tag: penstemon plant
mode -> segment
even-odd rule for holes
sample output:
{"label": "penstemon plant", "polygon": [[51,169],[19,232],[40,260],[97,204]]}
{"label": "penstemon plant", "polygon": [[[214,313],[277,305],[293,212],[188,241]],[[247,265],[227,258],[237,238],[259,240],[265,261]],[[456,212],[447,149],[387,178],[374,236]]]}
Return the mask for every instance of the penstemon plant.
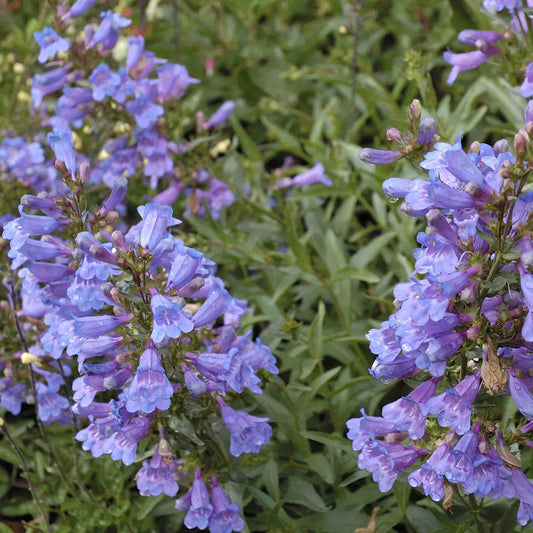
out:
{"label": "penstemon plant", "polygon": [[[260,451],[273,434],[267,418],[251,415],[245,400],[238,400],[236,409],[228,405],[247,389],[261,395],[261,369],[278,374],[275,360],[268,347],[253,339],[250,332],[239,334],[242,315],[250,310],[246,302],[232,297],[216,274],[216,264],[169,230],[180,224],[170,207],[183,190],[188,197],[187,212],[192,215],[218,217],[221,209],[234,201],[228,185],[212,177],[202,163],[215,136],[209,133],[225,122],[236,107],[228,100],[206,121],[200,112],[196,119],[197,136],[179,145],[167,139],[164,129],[174,129],[172,108],[191,84],[198,83],[183,66],[161,61],[145,49],[143,36],[130,37],[125,67],[116,67],[111,54],[129,20],[111,11],[101,12],[99,26],[88,25],[74,43],[47,27],[34,34],[40,49],[39,62],[55,68],[33,77],[31,90],[34,109],[41,127],[53,129],[45,136],[40,132],[29,142],[21,137],[4,138],[0,151],[1,168],[8,178],[19,180],[29,193],[20,198],[19,217],[4,216],[3,237],[8,242],[11,265],[19,279],[7,274],[4,283],[22,347],[2,359],[0,405],[13,415],[19,415],[23,403],[35,404],[40,433],[46,438],[46,424],[72,424],[82,448],[96,457],[107,455],[127,466],[144,459],[135,479],[141,495],[177,497],[176,509],[184,513],[184,526],[220,533],[243,530],[244,522],[237,504],[231,502],[224,489],[228,481],[240,478],[233,458]],[[150,202],[137,208],[140,222],[130,225],[126,199],[131,185],[147,179],[154,190],[163,178],[168,186]],[[60,3],[54,25],[60,31],[93,6],[93,1],[77,1],[68,11]],[[44,529],[49,529],[47,513],[23,461]],[[2,418],[1,429],[18,454],[23,455]],[[43,144],[47,143],[56,157],[46,160]],[[56,102],[47,100],[60,90],[64,93]],[[77,478],[77,484],[86,497],[92,498]],[[183,158],[175,165],[169,155]],[[172,111],[164,121],[165,106]]]}
{"label": "penstemon plant", "polygon": [[[396,312],[367,335],[372,353],[377,355],[370,372],[377,379],[388,381],[395,378],[410,379],[412,393],[382,407],[382,417],[368,416],[362,409],[362,417],[349,420],[347,424],[354,451],[359,449],[358,467],[368,470],[383,492],[389,491],[399,475],[421,460],[422,464],[408,475],[408,482],[447,508],[452,507],[455,497],[517,498],[520,503],[517,520],[523,526],[533,517],[533,486],[522,470],[518,449],[531,446],[529,435],[533,427],[533,398],[530,373],[533,333],[533,249],[531,241],[533,202],[531,183],[533,108],[530,102],[525,112],[526,128],[515,134],[513,154],[504,138],[492,146],[474,141],[466,154],[461,145],[461,135],[454,144],[439,142],[434,119],[422,119],[419,101],[414,101],[410,109],[410,132],[388,131],[386,136],[400,146],[394,151],[363,149],[359,157],[367,163],[385,164],[402,157],[410,157],[429,174],[429,179],[388,178],[383,184],[383,190],[390,198],[403,198],[402,210],[409,216],[426,218],[427,228],[416,237],[420,247],[414,251],[415,269],[408,282],[398,284],[394,290]],[[510,396],[516,408],[514,416],[501,416]]]}

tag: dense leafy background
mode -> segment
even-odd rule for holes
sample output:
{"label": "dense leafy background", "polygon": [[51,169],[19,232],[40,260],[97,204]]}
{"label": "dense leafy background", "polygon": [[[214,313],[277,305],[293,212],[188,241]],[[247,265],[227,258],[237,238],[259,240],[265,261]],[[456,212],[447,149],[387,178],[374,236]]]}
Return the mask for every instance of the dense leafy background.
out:
{"label": "dense leafy background", "polygon": [[[180,228],[188,241],[203,250],[220,265],[220,274],[235,296],[248,299],[255,311],[246,321],[278,357],[281,376],[264,378],[268,381],[264,395],[251,398],[274,423],[274,439],[257,457],[245,458],[232,497],[243,500],[249,531],[347,533],[366,525],[374,507],[380,506],[376,532],[478,531],[476,512],[493,522],[491,531],[515,530],[516,505],[458,501],[451,514],[409,487],[403,475],[390,493],[381,494],[366,472],[356,470],[356,456],[345,436],[345,422],[363,407],[370,414],[408,390],[406,384],[377,384],[366,371],[372,360],[364,334],[392,312],[392,287],[412,272],[417,221],[405,216],[381,194],[381,182],[390,175],[415,176],[417,168],[404,163],[382,169],[363,165],[356,157],[361,146],[383,147],[387,127],[406,128],[410,100],[420,98],[426,114],[437,116],[440,135],[447,141],[464,132],[467,140],[494,141],[521,126],[524,101],[509,90],[508,82],[494,77],[491,65],[462,75],[451,89],[444,84],[449,70],[441,56],[447,45],[462,51],[455,35],[465,27],[488,28],[488,21],[476,0],[368,0],[357,12],[352,2],[337,0],[212,0],[152,1],[143,15],[146,2],[120,2],[140,28],[146,27],[147,47],[159,55],[184,64],[203,84],[189,91],[176,113],[176,139],[185,135],[196,110],[213,110],[225,99],[237,102],[228,153],[209,161],[215,176],[229,183],[238,200],[219,220],[190,218]],[[169,498],[140,498],[133,482],[135,469],[80,453],[81,479],[98,497],[98,504],[68,497],[64,481],[47,468],[46,446],[31,437],[32,419],[11,423],[14,435],[21,441],[63,531],[181,531],[180,521]],[[51,21],[51,2],[0,1],[0,128],[34,131],[38,123],[27,112],[28,80],[36,65],[33,32]],[[29,518],[33,505],[17,472],[18,461],[5,441],[0,443],[0,515],[14,522]],[[335,186],[316,186],[289,194],[273,190],[274,171],[290,155],[302,169],[321,160]],[[70,471],[69,431],[57,429],[50,436],[66,471]],[[2,212],[15,210],[18,191],[2,196]],[[205,61],[214,57],[214,75],[206,76]],[[131,191],[132,201],[142,201],[145,190]],[[179,200],[174,211],[181,217],[185,200]],[[359,31],[354,64],[354,27]],[[244,195],[245,183],[251,186],[251,196]],[[115,2],[100,2],[102,8]]]}

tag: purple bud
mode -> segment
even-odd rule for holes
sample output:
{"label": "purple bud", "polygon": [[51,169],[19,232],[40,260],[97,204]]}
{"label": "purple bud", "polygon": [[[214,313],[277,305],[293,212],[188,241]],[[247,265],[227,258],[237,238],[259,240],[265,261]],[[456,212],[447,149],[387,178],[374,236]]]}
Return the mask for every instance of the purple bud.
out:
{"label": "purple bud", "polygon": [[431,117],[425,117],[421,122],[418,131],[417,143],[423,145],[427,145],[431,143],[435,134],[436,130],[436,124],[435,120]]}
{"label": "purple bud", "polygon": [[71,174],[74,177],[76,170],[76,160],[73,147],[73,137],[72,132],[68,129],[64,129],[56,127],[52,132],[48,133],[47,140],[53,151],[57,160],[64,162],[66,168]]}
{"label": "purple bud", "polygon": [[204,129],[209,129],[219,125],[226,121],[233,113],[236,107],[235,102],[230,100],[223,103],[219,108],[208,120],[203,126]]}
{"label": "purple bud", "polygon": [[396,151],[380,150],[369,148],[363,148],[359,153],[359,159],[365,163],[370,164],[378,164],[376,165],[388,164],[402,157],[401,151]]}

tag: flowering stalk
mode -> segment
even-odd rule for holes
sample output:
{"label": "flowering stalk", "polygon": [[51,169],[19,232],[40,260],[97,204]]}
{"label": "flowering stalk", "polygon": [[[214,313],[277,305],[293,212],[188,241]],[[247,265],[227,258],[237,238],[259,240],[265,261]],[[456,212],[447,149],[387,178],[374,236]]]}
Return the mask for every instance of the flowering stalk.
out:
{"label": "flowering stalk", "polygon": [[[409,395],[383,407],[383,418],[363,416],[347,422],[354,450],[361,450],[358,465],[372,472],[382,491],[388,491],[398,475],[427,453],[428,459],[407,478],[412,486],[422,486],[426,495],[449,506],[450,494],[445,498],[445,491],[456,485],[469,495],[516,498],[521,502],[517,520],[523,525],[532,518],[531,482],[521,473],[519,461],[508,449],[503,436],[498,432],[495,448],[491,441],[499,415],[475,406],[489,396],[511,395],[517,408],[516,424],[523,427],[523,434],[508,434],[507,441],[526,445],[533,409],[532,386],[528,371],[533,331],[533,284],[531,243],[533,196],[522,191],[530,181],[533,149],[532,139],[524,128],[515,137],[514,154],[503,150],[505,143],[501,140],[492,147],[475,142],[465,154],[458,138],[455,144],[439,142],[423,158],[419,166],[428,172],[430,180],[390,178],[384,182],[383,189],[388,196],[404,198],[402,209],[407,215],[427,218],[426,231],[416,236],[421,248],[414,250],[415,270],[407,283],[399,283],[394,290],[396,312],[378,329],[369,331],[370,349],[377,357],[370,371],[376,379],[413,378],[420,383]],[[438,425],[426,422],[431,415],[436,416]]]}

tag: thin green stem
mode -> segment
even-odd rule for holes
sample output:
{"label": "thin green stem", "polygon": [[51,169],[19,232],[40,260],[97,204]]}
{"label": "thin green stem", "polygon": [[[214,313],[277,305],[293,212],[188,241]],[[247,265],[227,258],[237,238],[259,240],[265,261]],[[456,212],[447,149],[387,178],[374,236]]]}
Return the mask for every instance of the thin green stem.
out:
{"label": "thin green stem", "polygon": [[39,498],[37,490],[30,477],[30,470],[24,455],[21,449],[14,440],[11,435],[5,422],[2,418],[0,421],[0,430],[12,448],[19,458],[21,466],[28,483],[28,487],[35,503],[38,508],[44,522],[46,532],[51,532],[47,515],[43,504]]}

